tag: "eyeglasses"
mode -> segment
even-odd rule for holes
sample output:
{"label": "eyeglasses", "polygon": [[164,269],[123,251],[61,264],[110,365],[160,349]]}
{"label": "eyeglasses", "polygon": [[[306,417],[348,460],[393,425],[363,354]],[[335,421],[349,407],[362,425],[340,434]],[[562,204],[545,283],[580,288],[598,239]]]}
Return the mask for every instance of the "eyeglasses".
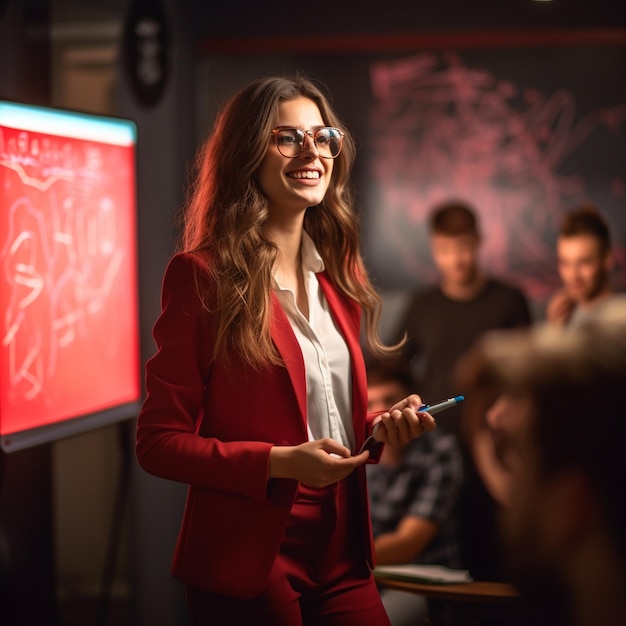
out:
{"label": "eyeglasses", "polygon": [[337,157],[341,151],[343,139],[345,134],[342,130],[332,127],[321,127],[314,130],[313,131],[289,127],[279,127],[272,130],[272,135],[274,138],[277,148],[281,155],[290,158],[298,157],[304,150],[305,146],[305,136],[309,136],[313,140],[320,157],[324,158],[333,159]]}

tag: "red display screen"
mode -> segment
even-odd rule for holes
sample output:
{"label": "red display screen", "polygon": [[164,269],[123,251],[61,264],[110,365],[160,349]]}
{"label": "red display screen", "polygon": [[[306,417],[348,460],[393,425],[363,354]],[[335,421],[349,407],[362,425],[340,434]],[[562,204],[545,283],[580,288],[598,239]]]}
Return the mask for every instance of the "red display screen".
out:
{"label": "red display screen", "polygon": [[[136,127],[131,121],[0,101],[0,435],[3,449],[11,451],[129,416],[122,408],[136,405],[140,399],[137,279],[135,164]],[[93,426],[78,418],[94,417]]]}

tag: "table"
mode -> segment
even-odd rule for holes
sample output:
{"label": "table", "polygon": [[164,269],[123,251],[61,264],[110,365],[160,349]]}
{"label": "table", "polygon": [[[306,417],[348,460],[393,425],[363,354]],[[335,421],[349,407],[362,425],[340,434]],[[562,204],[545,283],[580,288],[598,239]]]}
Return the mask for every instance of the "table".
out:
{"label": "table", "polygon": [[526,603],[517,589],[512,585],[500,582],[483,581],[455,584],[430,584],[419,581],[403,580],[375,572],[375,577],[379,587],[401,590],[429,597],[430,623],[434,626],[440,623],[450,623],[449,613],[453,613],[453,624],[477,626],[488,620],[490,625],[495,622],[497,624],[527,624],[528,616]]}

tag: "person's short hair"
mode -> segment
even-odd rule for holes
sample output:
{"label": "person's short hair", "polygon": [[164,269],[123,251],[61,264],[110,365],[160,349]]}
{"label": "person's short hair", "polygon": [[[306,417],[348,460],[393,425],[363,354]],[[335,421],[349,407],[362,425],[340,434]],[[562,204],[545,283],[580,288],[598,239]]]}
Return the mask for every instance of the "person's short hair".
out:
{"label": "person's short hair", "polygon": [[386,358],[371,359],[366,361],[367,379],[368,385],[377,385],[389,383],[399,383],[407,393],[411,393],[414,389],[415,382],[412,373],[410,365],[406,360],[400,357],[390,357]]}
{"label": "person's short hair", "polygon": [[541,471],[546,477],[570,470],[581,471],[587,477],[597,496],[612,537],[624,563],[626,563],[626,507],[616,493],[620,493],[626,481],[626,457],[623,452],[626,429],[624,414],[624,382],[626,378],[626,298],[616,298],[580,325],[563,329],[545,325],[522,331],[489,331],[463,358],[458,369],[461,387],[468,398],[469,421],[477,420],[499,394],[530,398],[533,406],[531,430],[541,464]]}
{"label": "person's short hair", "polygon": [[430,216],[429,225],[431,234],[435,234],[449,236],[465,235],[469,234],[479,236],[478,222],[475,211],[466,203],[456,202],[447,202],[434,208]]}
{"label": "person's short hair", "polygon": [[599,244],[601,251],[605,253],[610,251],[611,247],[611,240],[609,228],[606,222],[597,209],[591,205],[585,205],[568,212],[563,218],[559,232],[559,236],[567,238],[583,235],[589,235],[595,237]]}

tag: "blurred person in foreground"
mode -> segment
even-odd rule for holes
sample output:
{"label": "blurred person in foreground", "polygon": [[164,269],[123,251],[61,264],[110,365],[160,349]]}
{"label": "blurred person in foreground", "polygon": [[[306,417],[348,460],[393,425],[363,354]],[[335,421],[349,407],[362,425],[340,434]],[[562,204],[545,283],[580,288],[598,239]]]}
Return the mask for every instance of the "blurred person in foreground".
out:
{"label": "blurred person in foreground", "polygon": [[556,248],[558,271],[562,286],[551,298],[546,309],[546,318],[548,322],[559,326],[576,324],[616,295],[609,279],[614,262],[610,232],[605,220],[597,209],[591,206],[584,206],[568,212],[563,219],[556,242]]}
{"label": "blurred person in foreground", "polygon": [[[436,564],[457,568],[460,564],[456,517],[454,513],[463,477],[463,461],[456,439],[453,435],[434,430],[411,442],[400,445],[385,445],[378,464],[366,466],[376,561],[377,565],[391,565],[411,563]],[[415,387],[408,363],[401,359],[376,359],[367,364],[368,386],[368,408],[369,412],[386,411],[398,400],[410,394]],[[424,623],[428,616],[428,603],[426,597],[394,589],[381,589],[381,597],[392,626],[417,626]]]}
{"label": "blurred person in foreground", "polygon": [[[567,609],[569,623],[578,626],[616,626],[626,624],[626,506],[623,495],[626,478],[624,387],[626,379],[626,302],[614,300],[576,327],[561,329],[546,324],[527,332],[492,332],[464,357],[459,373],[461,386],[468,398],[469,419],[475,433],[498,431],[491,449],[492,459],[480,466],[493,475],[485,480],[487,485],[498,485],[493,496],[502,502],[501,529],[512,576],[528,596],[553,607],[561,600]],[[498,406],[497,415],[484,418],[493,406]],[[488,448],[483,446],[479,454],[489,454]]]}

